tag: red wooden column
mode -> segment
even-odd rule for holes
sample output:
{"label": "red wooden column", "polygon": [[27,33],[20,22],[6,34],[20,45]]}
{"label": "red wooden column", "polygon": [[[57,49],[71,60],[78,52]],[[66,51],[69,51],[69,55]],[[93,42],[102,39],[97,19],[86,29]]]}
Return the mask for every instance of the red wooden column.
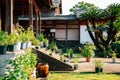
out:
{"label": "red wooden column", "polygon": [[8,33],[9,35],[12,31],[13,27],[13,0],[6,0],[6,16],[5,27],[5,31],[9,32]]}
{"label": "red wooden column", "polygon": [[[32,20],[33,16],[33,4],[32,0],[29,0],[29,25],[32,26],[33,26],[33,18]],[[33,30],[33,27],[32,28]]]}
{"label": "red wooden column", "polygon": [[38,36],[38,10],[36,9],[35,19],[35,23],[36,35],[36,39]]}
{"label": "red wooden column", "polygon": [[41,33],[41,13],[40,11],[38,17],[39,15],[39,21],[38,25],[39,25],[38,29],[39,31],[37,32]]}

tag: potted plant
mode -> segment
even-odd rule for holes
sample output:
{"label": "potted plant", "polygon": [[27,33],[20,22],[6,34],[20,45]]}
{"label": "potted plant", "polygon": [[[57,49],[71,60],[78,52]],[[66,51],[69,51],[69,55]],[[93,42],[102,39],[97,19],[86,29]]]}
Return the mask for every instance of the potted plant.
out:
{"label": "potted plant", "polygon": [[46,37],[44,40],[45,47],[48,48],[49,41]]}
{"label": "potted plant", "polygon": [[33,41],[33,45],[37,46],[34,48],[39,49],[40,41],[38,39],[34,38]]}
{"label": "potted plant", "polygon": [[68,56],[68,58],[73,58],[74,54],[72,49],[70,48],[71,49],[67,49],[66,52]]}
{"label": "potted plant", "polygon": [[0,31],[0,54],[5,54],[7,50],[8,41],[8,37],[7,39],[8,35],[8,34],[3,31]]}
{"label": "potted plant", "polygon": [[103,65],[104,65],[102,61],[101,60],[97,60],[93,63],[95,63],[95,71],[96,73],[103,72]]}
{"label": "potted plant", "polygon": [[32,44],[32,40],[35,38],[34,33],[31,27],[28,27],[26,31],[24,32],[26,32],[27,40],[27,48],[29,48]]}
{"label": "potted plant", "polygon": [[53,53],[54,52],[58,50],[58,48],[56,42],[53,41],[49,46]]}
{"label": "potted plant", "polygon": [[17,38],[17,34],[14,32],[13,32],[9,35],[8,36],[8,48],[7,46],[8,51],[15,51],[16,49]]}
{"label": "potted plant", "polygon": [[27,36],[25,32],[21,33],[23,34],[20,34],[22,42],[21,45],[21,49],[26,49],[27,43]]}
{"label": "potted plant", "polygon": [[116,57],[117,53],[114,51],[112,51],[112,62],[115,63],[116,61]]}
{"label": "potted plant", "polygon": [[16,43],[16,50],[20,50],[21,48],[22,38],[21,40],[22,29],[21,28],[17,28],[16,35],[17,33],[16,38],[17,42]]}
{"label": "potted plant", "polygon": [[41,34],[38,36],[38,40],[40,41],[40,46],[43,47],[44,45],[44,36],[45,35]]}
{"label": "potted plant", "polygon": [[81,53],[85,58],[86,56],[86,62],[90,62],[90,58],[94,56],[94,52],[96,48],[95,47],[94,45],[90,43],[86,43],[83,47],[81,51]]}
{"label": "potted plant", "polygon": [[78,60],[75,55],[74,59],[74,63],[73,67],[74,65],[74,70],[77,70],[78,68]]}

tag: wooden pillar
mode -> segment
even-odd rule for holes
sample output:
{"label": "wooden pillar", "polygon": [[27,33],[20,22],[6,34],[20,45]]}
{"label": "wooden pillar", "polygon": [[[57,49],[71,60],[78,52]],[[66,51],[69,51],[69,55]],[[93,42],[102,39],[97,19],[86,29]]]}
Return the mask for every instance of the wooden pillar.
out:
{"label": "wooden pillar", "polygon": [[38,10],[36,9],[35,22],[36,35],[36,39],[38,36]]}
{"label": "wooden pillar", "polygon": [[2,28],[2,23],[1,12],[1,5],[0,8],[0,32]]}
{"label": "wooden pillar", "polygon": [[66,21],[66,47],[67,49],[68,41],[68,21]]}
{"label": "wooden pillar", "polygon": [[39,11],[39,21],[38,25],[39,25],[38,29],[40,34],[41,34],[41,13]]}
{"label": "wooden pillar", "polygon": [[6,23],[5,29],[8,33],[9,35],[12,31],[13,25],[13,0],[6,0],[6,18],[5,25]]}
{"label": "wooden pillar", "polygon": [[[53,27],[54,30],[56,26],[55,21],[52,21]],[[55,32],[53,32],[53,39],[55,42]],[[55,29],[55,31],[56,31],[56,30]]]}
{"label": "wooden pillar", "polygon": [[33,16],[33,5],[32,0],[29,0],[29,25],[32,26],[32,30],[33,28],[33,18],[32,20]]}
{"label": "wooden pillar", "polygon": [[81,30],[80,25],[80,21],[78,19],[78,25],[79,33],[78,37],[79,41],[80,44],[80,40],[81,36],[80,35],[81,33],[80,28]]}

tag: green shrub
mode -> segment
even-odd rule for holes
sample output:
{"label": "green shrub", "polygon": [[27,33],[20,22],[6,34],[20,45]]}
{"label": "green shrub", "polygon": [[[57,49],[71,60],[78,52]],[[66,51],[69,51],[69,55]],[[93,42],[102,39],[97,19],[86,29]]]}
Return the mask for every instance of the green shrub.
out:
{"label": "green shrub", "polygon": [[116,51],[117,54],[118,52],[117,56],[120,57],[120,41],[117,41],[111,44],[113,50]]}
{"label": "green shrub", "polygon": [[81,52],[84,57],[93,57],[94,56],[94,52],[96,48],[93,44],[89,43],[86,43],[82,49]]}
{"label": "green shrub", "polygon": [[35,67],[36,63],[36,54],[35,54],[30,51],[26,51],[26,54],[21,55],[15,59],[12,59],[5,61],[10,65],[6,68],[7,70],[8,75],[7,73],[6,76],[5,75],[4,80],[27,80],[27,79]]}

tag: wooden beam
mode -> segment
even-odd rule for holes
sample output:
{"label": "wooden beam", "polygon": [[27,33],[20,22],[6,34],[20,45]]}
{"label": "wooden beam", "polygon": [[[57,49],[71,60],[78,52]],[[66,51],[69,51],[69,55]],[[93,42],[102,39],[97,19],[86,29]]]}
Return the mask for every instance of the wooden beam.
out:
{"label": "wooden beam", "polygon": [[[32,20],[33,16],[33,5],[32,0],[29,0],[29,25],[31,26],[32,25],[33,26],[33,18]],[[33,28],[32,26],[32,31],[33,29]]]}
{"label": "wooden beam", "polygon": [[37,8],[38,12],[41,12],[40,9],[36,3],[35,0],[32,0],[33,4],[36,10]]}
{"label": "wooden beam", "polygon": [[6,27],[5,25],[6,28],[5,29],[8,33],[9,35],[12,31],[13,25],[13,0],[6,0],[6,22],[5,20]]}

